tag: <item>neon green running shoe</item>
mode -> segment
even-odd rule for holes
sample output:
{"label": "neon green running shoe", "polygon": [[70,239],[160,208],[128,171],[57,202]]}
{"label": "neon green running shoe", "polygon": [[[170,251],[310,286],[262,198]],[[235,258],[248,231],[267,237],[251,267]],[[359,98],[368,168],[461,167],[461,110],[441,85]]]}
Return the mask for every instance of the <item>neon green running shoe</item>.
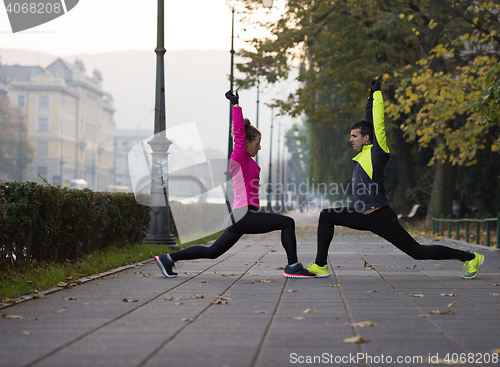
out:
{"label": "neon green running shoe", "polygon": [[462,278],[467,279],[471,279],[475,278],[480,268],[484,261],[484,257],[480,254],[474,252],[475,256],[475,258],[471,260],[467,261],[464,261]]}
{"label": "neon green running shoe", "polygon": [[315,262],[311,262],[306,268],[308,271],[316,275],[316,277],[328,277],[330,274],[329,269],[327,263],[326,265],[322,267],[318,266]]}

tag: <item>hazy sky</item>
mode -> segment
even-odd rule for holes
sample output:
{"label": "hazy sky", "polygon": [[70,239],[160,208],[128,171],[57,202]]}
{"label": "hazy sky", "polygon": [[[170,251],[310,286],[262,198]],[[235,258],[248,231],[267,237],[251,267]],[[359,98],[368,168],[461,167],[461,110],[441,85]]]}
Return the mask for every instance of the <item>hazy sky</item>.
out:
{"label": "hazy sky", "polygon": [[[82,53],[96,53],[108,51],[143,50],[152,50],[156,47],[157,7],[157,0],[80,0],[76,7],[63,16],[47,23],[31,29],[13,34],[11,30],[9,20],[4,6],[0,4],[0,47],[8,49],[26,49],[44,52],[60,56]],[[205,50],[229,50],[231,42],[231,11],[227,0],[165,0],[165,43],[167,51],[192,49]],[[257,35],[258,31],[248,28],[239,21],[241,15],[235,14],[235,33],[239,38],[235,40],[235,50],[243,44],[242,39]],[[266,16],[267,10],[263,8],[254,17],[258,19],[276,19],[282,11],[284,0],[275,0],[273,9]]]}

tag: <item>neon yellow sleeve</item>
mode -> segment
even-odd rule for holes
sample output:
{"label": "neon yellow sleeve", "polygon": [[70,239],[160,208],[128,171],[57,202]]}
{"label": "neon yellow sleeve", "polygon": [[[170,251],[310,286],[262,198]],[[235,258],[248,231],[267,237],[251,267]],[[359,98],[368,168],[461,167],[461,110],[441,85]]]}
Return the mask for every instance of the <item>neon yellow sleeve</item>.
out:
{"label": "neon yellow sleeve", "polygon": [[377,143],[384,152],[389,153],[389,149],[387,145],[386,138],[385,128],[384,109],[384,103],[381,91],[375,91],[373,94],[373,104],[372,111],[373,115],[374,137]]}

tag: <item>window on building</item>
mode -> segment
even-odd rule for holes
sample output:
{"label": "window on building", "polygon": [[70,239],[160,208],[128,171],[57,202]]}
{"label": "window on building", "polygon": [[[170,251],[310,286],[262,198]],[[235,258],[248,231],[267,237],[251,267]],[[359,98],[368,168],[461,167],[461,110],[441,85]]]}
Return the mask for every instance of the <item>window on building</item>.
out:
{"label": "window on building", "polygon": [[17,104],[19,108],[24,109],[25,107],[25,95],[18,95],[18,102]]}
{"label": "window on building", "polygon": [[37,153],[38,156],[47,156],[48,154],[48,143],[46,142],[38,142],[38,146]]}
{"label": "window on building", "polygon": [[49,132],[50,130],[50,125],[49,116],[45,115],[40,115],[39,117],[38,115],[37,127],[37,131],[42,132]]}
{"label": "window on building", "polygon": [[39,95],[39,100],[38,109],[41,110],[48,110],[50,106],[50,99],[48,95],[41,95],[40,97]]}
{"label": "window on building", "polygon": [[37,174],[41,175],[42,177],[47,178],[47,173],[48,171],[46,166],[38,166],[37,169]]}

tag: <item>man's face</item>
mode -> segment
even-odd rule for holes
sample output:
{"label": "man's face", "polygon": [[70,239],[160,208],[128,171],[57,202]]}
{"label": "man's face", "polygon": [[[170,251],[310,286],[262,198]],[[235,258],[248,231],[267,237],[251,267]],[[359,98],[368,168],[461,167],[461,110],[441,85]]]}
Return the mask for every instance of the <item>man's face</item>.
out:
{"label": "man's face", "polygon": [[351,136],[350,141],[352,144],[354,149],[358,151],[362,150],[362,146],[368,144],[369,139],[369,135],[362,136],[361,131],[358,127],[357,129],[355,129],[351,130]]}

